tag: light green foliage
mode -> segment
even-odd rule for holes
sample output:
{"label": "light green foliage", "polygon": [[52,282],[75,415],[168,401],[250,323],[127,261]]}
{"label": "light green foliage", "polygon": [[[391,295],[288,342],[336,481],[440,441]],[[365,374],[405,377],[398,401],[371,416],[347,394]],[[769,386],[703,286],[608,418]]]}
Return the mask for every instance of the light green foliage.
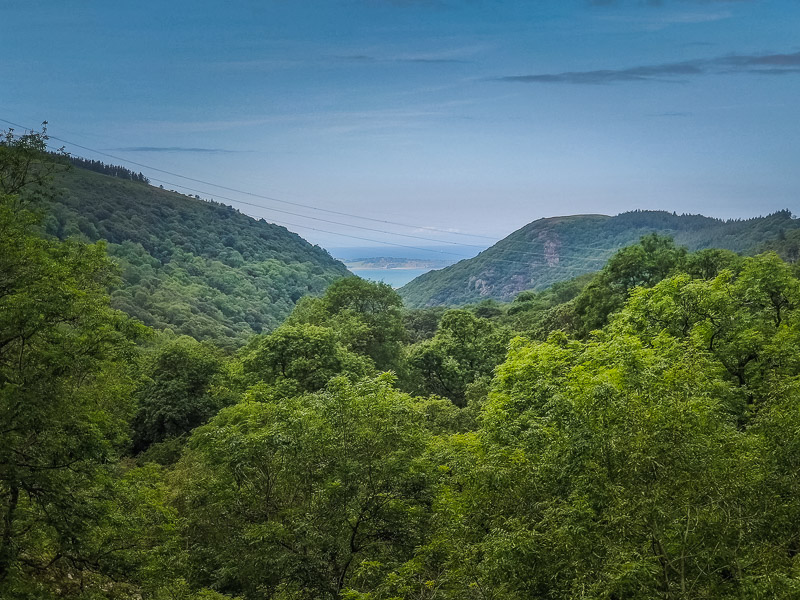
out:
{"label": "light green foliage", "polygon": [[767,254],[745,260],[738,275],[725,270],[713,280],[693,280],[683,274],[662,282],[650,290],[640,289],[634,293],[627,311],[623,312],[615,325],[615,329],[634,331],[647,340],[666,332],[672,336],[691,338],[695,346],[713,354],[730,374],[734,381],[746,391],[748,403],[752,403],[767,393],[774,375],[800,375],[800,361],[796,357],[796,349],[800,343],[800,323],[797,309],[800,305],[800,282],[792,275],[790,267],[774,254]]}
{"label": "light green foliage", "polygon": [[[764,437],[740,429],[730,407],[737,406],[739,392],[715,359],[692,349],[690,342],[662,336],[650,348],[633,336],[620,335],[608,340],[583,344],[555,338],[550,342],[534,344],[518,339],[499,372],[478,433],[451,438],[440,455],[448,473],[436,501],[436,521],[443,525],[413,559],[385,581],[380,597],[437,598],[738,598],[744,589],[749,597],[794,597],[800,587],[794,568],[795,526],[786,531],[773,526],[773,518],[780,513],[782,526],[796,513],[781,506],[780,492],[794,488],[797,476],[779,478],[766,461]],[[791,450],[786,458],[791,465],[798,454]],[[798,409],[800,399],[796,394],[790,402]]]}
{"label": "light green foliage", "polygon": [[389,569],[411,556],[429,524],[431,467],[422,458],[431,435],[425,427],[429,417],[440,423],[445,408],[440,402],[415,400],[392,389],[392,379],[387,375],[355,385],[336,378],[324,392],[271,402],[247,402],[224,410],[207,425],[195,431],[176,474],[178,508],[187,519],[184,534],[192,552],[189,558],[192,582],[249,598],[337,598],[346,588],[370,588]]}

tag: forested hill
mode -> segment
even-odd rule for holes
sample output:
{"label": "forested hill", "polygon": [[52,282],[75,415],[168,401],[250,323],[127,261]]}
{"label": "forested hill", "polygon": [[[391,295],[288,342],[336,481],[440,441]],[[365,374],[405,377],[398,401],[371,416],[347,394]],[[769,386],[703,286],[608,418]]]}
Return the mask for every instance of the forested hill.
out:
{"label": "forested hill", "polygon": [[219,344],[231,347],[239,345],[252,333],[272,329],[282,322],[303,295],[322,292],[333,280],[348,274],[346,267],[320,248],[282,227],[249,217],[230,207],[163,190],[138,181],[104,175],[82,168],[74,167],[57,175],[54,183],[57,191],[44,222],[45,231],[60,238],[76,237],[87,241],[108,240],[108,253],[121,265],[122,285],[112,295],[112,305],[156,328],[168,327],[198,339],[213,339]]}
{"label": "forested hill", "polygon": [[676,243],[694,250],[713,247],[731,250],[740,253],[753,253],[766,243],[800,227],[800,222],[787,210],[754,219],[725,221],[699,215],[679,215],[663,211],[632,211],[612,217],[604,215],[579,215],[539,219],[518,230],[475,257],[437,271],[431,271],[415,279],[399,290],[408,305],[416,307],[446,305],[461,305],[485,299],[509,300],[523,290],[539,290],[582,274],[599,270],[615,251],[638,240],[642,236],[654,232],[673,237]]}

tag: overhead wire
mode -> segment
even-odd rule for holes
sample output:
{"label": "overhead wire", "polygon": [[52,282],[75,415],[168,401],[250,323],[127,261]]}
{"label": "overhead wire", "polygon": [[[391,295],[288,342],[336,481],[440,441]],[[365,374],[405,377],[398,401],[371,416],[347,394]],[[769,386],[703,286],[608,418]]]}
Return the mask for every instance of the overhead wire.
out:
{"label": "overhead wire", "polygon": [[[355,239],[411,249],[446,254],[459,257],[464,260],[469,258],[451,252],[441,251],[377,240],[333,232],[317,228],[284,221],[274,223],[280,225],[287,225],[335,235],[340,235]],[[591,271],[577,267],[569,267],[559,266],[559,270],[573,273],[584,274]],[[518,264],[531,265],[530,261],[523,261],[493,258],[492,263],[499,262],[513,264]],[[242,213],[255,219],[260,218],[253,215]],[[557,266],[548,264],[545,266],[553,267]]]}
{"label": "overhead wire", "polygon": [[[445,241],[388,231],[330,220],[265,206],[220,195],[168,181],[152,178],[152,180],[160,183],[177,187],[194,192],[208,195],[212,197],[238,203],[249,206],[287,214],[317,221],[386,234],[411,238],[426,241],[451,244],[461,247],[479,248],[485,250],[487,246]],[[334,235],[339,235],[372,242],[383,243],[377,240],[370,240],[341,233],[322,230],[299,224],[290,224],[296,227],[301,227]],[[511,253],[541,257],[547,255],[543,252],[533,252],[511,249]],[[583,260],[605,262],[604,258],[583,257]],[[429,249],[400,245],[402,246],[427,251],[434,251]],[[461,254],[455,253],[447,253],[456,256],[465,257]],[[610,251],[614,249],[596,249],[602,251]]]}
{"label": "overhead wire", "polygon": [[[141,163],[92,148],[52,135],[48,134],[48,138],[94,153],[158,172],[190,181],[249,196],[309,209],[347,217],[417,229],[426,229],[452,235],[459,235],[494,240],[495,237],[463,232],[450,231],[434,227],[422,226],[375,218],[323,208],[273,197],[238,189],[183,175]],[[0,117],[0,121],[19,128],[32,131],[32,129]]]}
{"label": "overhead wire", "polygon": [[[81,145],[69,140],[48,134],[49,139],[53,139],[72,146],[144,168],[194,182],[233,192],[274,202],[283,203],[308,209],[359,219],[417,229],[435,231],[450,235],[457,235],[487,239],[497,242],[495,237],[471,233],[447,230],[428,226],[424,226],[373,218],[355,214],[332,210],[255,193],[230,187],[183,175],[141,163],[96,149]],[[444,243],[469,247],[481,248],[484,246],[473,244],[464,244],[412,235],[367,228],[360,226],[330,221],[326,222],[357,228],[361,228],[391,235],[415,238],[438,243]],[[259,205],[237,199],[225,198],[230,201],[261,208],[283,212],[276,208]],[[0,122],[31,131],[32,129],[0,117]],[[585,250],[608,250],[608,248],[599,248],[592,246],[571,246],[572,249]],[[319,218],[288,212],[297,216],[312,219],[323,220]],[[183,184],[169,184],[191,190]],[[210,192],[204,191],[202,193],[222,197]]]}
{"label": "overhead wire", "polygon": [[[471,234],[378,219],[312,206],[254,193],[186,176],[117,156],[48,134],[48,138],[126,163],[172,176],[240,194],[318,211],[387,224],[459,235],[495,240],[495,238],[478,234]],[[463,247],[487,249],[482,245],[461,243],[389,231],[307,215],[217,194],[204,190],[195,189],[182,184],[151,178],[154,181],[219,198],[240,204],[327,223],[390,235],[422,240],[439,244],[447,244]],[[458,257],[463,259],[467,258],[463,254],[361,237],[281,220],[287,225],[348,238],[375,243]],[[601,248],[594,246],[569,246],[575,250],[587,250],[599,252],[612,252],[620,248]],[[507,251],[511,253],[539,257],[546,257],[547,253],[512,249]],[[499,262],[530,265],[530,261],[493,258],[492,262]],[[595,257],[577,257],[580,262],[606,262],[607,258]],[[0,122],[31,131],[32,129],[0,117]],[[576,270],[586,272],[579,268],[560,266],[564,270]],[[257,219],[263,217],[247,215]],[[562,255],[560,259],[570,258]]]}
{"label": "overhead wire", "polygon": [[[338,235],[360,240],[365,241],[417,250],[426,251],[457,256],[464,260],[469,258],[454,253],[389,242],[334,232],[326,230],[281,220],[273,223],[277,225],[296,227],[329,234]],[[572,267],[558,266],[559,270],[581,275],[592,271],[578,267]],[[493,258],[492,263],[499,262],[514,264],[521,264],[530,265],[530,261],[521,261]],[[262,218],[240,211],[238,211],[254,219]],[[557,266],[548,264],[545,266],[553,267]]]}
{"label": "overhead wire", "polygon": [[204,190],[195,189],[184,185],[166,181],[155,178],[149,178],[153,181],[182,188],[194,192],[252,207],[261,208],[276,212],[282,213],[322,222],[386,234],[434,242],[454,245],[462,247],[480,248],[485,249],[486,245],[467,244],[443,240],[437,240],[425,237],[388,231],[374,228],[330,220],[267,206],[224,196]]}

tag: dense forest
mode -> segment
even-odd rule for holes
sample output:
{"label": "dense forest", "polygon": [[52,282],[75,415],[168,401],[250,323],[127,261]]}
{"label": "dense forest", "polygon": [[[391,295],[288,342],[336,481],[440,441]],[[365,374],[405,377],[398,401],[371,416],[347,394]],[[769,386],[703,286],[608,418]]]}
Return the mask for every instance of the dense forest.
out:
{"label": "dense forest", "polygon": [[40,226],[45,233],[55,237],[90,242],[105,241],[107,253],[120,265],[122,282],[111,294],[111,305],[159,330],[167,327],[200,340],[211,340],[230,349],[242,345],[251,334],[274,329],[289,315],[298,299],[309,293],[320,293],[334,280],[348,273],[346,267],[326,252],[283,227],[251,218],[228,206],[145,185],[134,177],[123,177],[124,169],[95,161],[58,157],[57,165],[70,164],[78,168],[57,168],[53,174],[52,192],[40,205],[45,214]]}
{"label": "dense forest", "polygon": [[[48,234],[54,204],[48,197],[61,176],[45,154],[46,134],[7,135],[0,149],[0,591],[2,599],[234,600],[430,600],[799,598],[800,594],[800,279],[793,231],[777,238],[758,256],[745,257],[724,249],[689,250],[654,233],[616,252],[598,272],[519,295],[510,303],[488,301],[456,309],[407,309],[392,288],[353,277],[339,277],[321,294],[301,297],[282,325],[232,350],[226,333],[203,340],[147,325],[113,307],[120,271],[104,243]],[[213,208],[222,224],[232,210]]]}
{"label": "dense forest", "polygon": [[664,211],[649,211],[637,210],[611,217],[603,215],[580,215],[539,219],[514,232],[477,256],[440,270],[424,274],[401,288],[400,292],[408,305],[417,307],[443,305],[458,306],[486,299],[511,300],[520,292],[532,289],[539,290],[584,273],[595,272],[619,249],[635,242],[642,236],[654,232],[674,238],[675,242],[692,250],[719,248],[747,254],[758,252],[768,242],[782,236],[795,234],[800,227],[800,220],[794,219],[788,210],[746,220],[723,220],[697,215],[679,215]]}

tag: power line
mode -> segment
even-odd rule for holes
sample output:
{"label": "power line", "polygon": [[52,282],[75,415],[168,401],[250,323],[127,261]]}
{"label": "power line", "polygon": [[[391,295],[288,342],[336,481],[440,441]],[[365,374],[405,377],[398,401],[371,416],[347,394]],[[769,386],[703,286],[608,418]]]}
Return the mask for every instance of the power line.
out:
{"label": "power line", "polygon": [[[274,224],[288,226],[336,235],[376,243],[418,250],[458,256],[464,260],[470,260],[477,257],[467,258],[454,253],[389,242],[349,235],[308,226],[284,221],[276,221]],[[588,271],[579,267],[572,267],[558,266],[560,271],[575,272],[582,274],[593,271]],[[500,262],[515,264],[531,265],[530,261],[523,261],[503,259],[491,259],[491,263]],[[260,218],[246,213],[241,213],[255,219]],[[586,258],[580,260],[594,260]],[[547,266],[554,267],[554,265],[548,265]]]}
{"label": "power line", "polygon": [[[164,184],[174,186],[197,193],[202,193],[214,197],[254,207],[260,208],[322,222],[386,234],[411,238],[425,241],[441,243],[442,241],[424,237],[387,231],[310,216],[240,200],[212,193],[206,190],[196,189],[180,184],[155,178],[151,180]],[[346,234],[318,229],[297,224],[289,224],[295,227],[305,227],[310,230],[349,237],[353,237]],[[533,252],[511,249],[511,253],[542,257],[547,255],[543,252]],[[453,242],[443,242],[462,247],[466,247],[486,249],[483,245],[464,244]],[[591,261],[606,262],[605,258],[582,257],[582,260]],[[603,248],[597,251],[612,251],[615,249]],[[464,256],[456,253],[447,253],[456,256]],[[355,237],[356,239],[366,240],[367,239]],[[428,249],[418,248],[422,250],[433,251]],[[413,246],[400,246],[414,248]],[[367,240],[377,242],[377,240]],[[577,247],[573,249],[582,249]]]}
{"label": "power line", "polygon": [[[277,225],[296,227],[303,229],[336,235],[369,242],[394,246],[417,250],[457,256],[463,260],[468,258],[458,254],[450,252],[395,243],[382,240],[376,240],[353,235],[340,233],[281,220],[272,222]],[[578,267],[566,267],[560,266],[558,270],[584,274],[592,271],[587,271]],[[503,259],[492,259],[492,262],[499,262],[530,265],[529,261],[519,261]],[[256,220],[262,218],[242,211],[239,212]],[[581,260],[595,260],[587,258]]]}
{"label": "power line", "polygon": [[[463,259],[467,258],[451,252],[441,251],[377,240],[329,231],[299,224],[282,221],[275,224],[283,224],[287,225],[335,235],[377,243],[418,250],[458,256]],[[583,274],[593,271],[582,269],[579,267],[570,267],[558,266],[559,270],[575,273]],[[501,262],[505,263],[530,265],[530,261],[522,261],[503,259],[492,259],[492,262]],[[255,218],[259,218],[252,215],[246,215]],[[546,265],[552,267],[553,265]]]}
{"label": "power line", "polygon": [[[472,234],[461,232],[454,232],[432,227],[426,227],[393,221],[373,218],[314,206],[250,192],[179,174],[120,157],[61,138],[48,134],[49,138],[94,153],[158,172],[183,179],[225,190],[271,201],[342,216],[415,229],[426,229],[452,235],[457,235],[487,239],[495,241],[494,237],[477,234]],[[10,125],[31,131],[34,129],[0,118],[1,121]]]}
{"label": "power line", "polygon": [[449,244],[459,246],[486,249],[485,245],[466,244],[442,240],[438,240],[410,234],[406,234],[377,229],[369,227],[335,221],[298,213],[232,198],[212,193],[206,190],[194,189],[184,185],[152,178],[152,180],[160,183],[179,187],[183,189],[208,195],[214,197],[249,206],[260,208],[322,222],[360,229],[363,230],[416,239],[432,242]]}
{"label": "power line", "polygon": [[[444,233],[484,238],[495,240],[491,237],[460,232],[451,232],[390,221],[375,219],[283,200],[233,188],[182,175],[140,163],[91,148],[48,134],[48,138],[124,162],[191,181],[250,196],[301,207],[370,221],[421,229],[427,229]],[[437,243],[442,243],[465,247],[484,248],[484,246],[472,244],[465,244],[388,231],[330,220],[222,196],[203,190],[194,189],[187,186],[153,178],[154,181],[213,196],[241,204],[323,222],[391,235],[399,236]],[[381,244],[465,258],[463,254],[378,240],[332,231],[284,221],[287,225],[338,236]],[[571,246],[570,249],[612,252],[619,248],[604,248]],[[494,258],[492,262],[500,262],[531,265],[529,261]],[[511,249],[511,253],[542,257],[547,253],[530,252]],[[580,262],[607,262],[604,258],[579,257]],[[10,125],[31,131],[31,129],[0,117],[0,121]],[[573,267],[559,267],[563,270],[574,271],[582,269]],[[257,219],[261,217],[247,215]]]}
{"label": "power line", "polygon": [[[449,231],[442,229],[384,220],[322,208],[237,189],[190,177],[161,169],[78,144],[52,135],[47,135],[51,139],[124,162],[190,181],[249,196],[300,207],[353,218],[417,229],[436,231],[447,234],[481,238],[497,241],[495,237],[461,232]],[[325,222],[383,233],[389,235],[394,235],[413,238],[438,243],[443,243],[468,247],[484,248],[480,245],[459,243],[373,229],[355,225],[326,220],[279,209],[251,203],[241,200],[225,198],[230,201],[252,206],[285,213]],[[569,246],[573,250],[594,250],[598,251],[615,250],[620,248],[600,248],[589,246]],[[34,129],[0,118],[2,122],[31,131]],[[172,183],[162,182],[189,189],[189,187]],[[206,191],[201,192],[212,196],[217,195]]]}

